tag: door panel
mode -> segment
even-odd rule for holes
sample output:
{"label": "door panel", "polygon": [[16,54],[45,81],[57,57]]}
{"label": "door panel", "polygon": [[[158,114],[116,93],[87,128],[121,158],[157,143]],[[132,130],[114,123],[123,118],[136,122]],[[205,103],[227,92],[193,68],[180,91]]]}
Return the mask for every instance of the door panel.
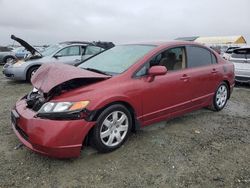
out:
{"label": "door panel", "polygon": [[65,57],[60,57],[56,58],[56,62],[68,64],[73,65],[80,62],[81,60],[81,56],[63,56]]}
{"label": "door panel", "polygon": [[150,67],[158,65],[166,67],[168,71],[165,75],[159,76],[155,76],[153,81],[149,82],[147,78],[149,76],[143,76],[140,80],[140,85],[143,89],[142,98],[143,119],[144,123],[149,122],[160,120],[163,118],[171,117],[173,114],[190,108],[190,102],[192,98],[192,93],[189,89],[191,82],[190,83],[191,76],[186,68],[186,56],[185,47],[181,46],[170,48],[163,51],[151,58],[148,63],[143,66],[137,73],[140,76],[148,73],[146,72]]}
{"label": "door panel", "polygon": [[218,84],[218,73],[217,69],[215,65],[211,65],[209,66],[201,67],[197,67],[192,69],[188,69],[187,74],[192,75],[190,79],[190,83],[191,82],[189,90],[193,91],[192,92],[192,98],[191,103],[192,101],[192,106],[202,105],[209,102],[214,93],[215,90]]}
{"label": "door panel", "polygon": [[94,55],[82,55],[81,60],[84,60]]}
{"label": "door panel", "polygon": [[190,85],[190,77],[186,76],[185,80],[184,78],[187,74],[185,69],[180,71],[172,72],[162,76],[156,76],[152,82],[148,82],[146,77],[140,78],[140,83],[143,87],[142,101],[143,107],[143,121],[149,121],[154,119],[165,118],[169,117],[172,113],[189,108],[191,99],[192,98],[191,93],[189,89]]}
{"label": "door panel", "polygon": [[207,49],[203,47],[195,46],[187,46],[187,58],[188,70],[188,74],[192,75],[190,82],[192,83],[190,86],[190,90],[192,90],[192,97],[193,95],[192,104],[194,106],[204,106],[204,104],[208,104],[210,101],[218,84],[219,71],[217,61],[213,53],[211,52]]}
{"label": "door panel", "polygon": [[81,55],[80,46],[70,46],[68,47],[67,47],[58,52],[57,55],[59,54],[59,57],[55,58],[55,62],[63,63],[67,64],[74,65],[80,62],[81,60]]}

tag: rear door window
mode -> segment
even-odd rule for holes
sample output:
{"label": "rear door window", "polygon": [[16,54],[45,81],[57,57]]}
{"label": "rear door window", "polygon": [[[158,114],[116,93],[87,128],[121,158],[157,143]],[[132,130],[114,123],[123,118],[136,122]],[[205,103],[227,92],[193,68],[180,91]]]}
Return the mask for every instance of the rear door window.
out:
{"label": "rear door window", "polygon": [[99,48],[101,47],[91,46],[87,46],[85,53],[85,55],[93,55],[98,53],[104,50],[105,49]]}
{"label": "rear door window", "polygon": [[213,54],[208,50],[204,48],[196,46],[187,46],[187,52],[188,68],[198,67],[203,66],[210,65],[215,62],[212,61],[215,61],[216,63],[216,58],[212,56]]}

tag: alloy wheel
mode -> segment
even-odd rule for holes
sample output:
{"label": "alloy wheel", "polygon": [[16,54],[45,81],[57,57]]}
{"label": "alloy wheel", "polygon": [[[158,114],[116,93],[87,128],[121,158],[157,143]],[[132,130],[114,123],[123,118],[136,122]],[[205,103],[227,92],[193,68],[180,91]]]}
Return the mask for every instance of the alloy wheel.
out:
{"label": "alloy wheel", "polygon": [[226,87],[225,85],[221,85],[218,89],[216,93],[216,103],[219,108],[222,108],[225,104],[227,100],[227,92],[228,92]]}
{"label": "alloy wheel", "polygon": [[129,121],[127,116],[124,112],[120,111],[114,111],[108,115],[103,122],[100,131],[100,137],[103,144],[110,147],[116,146],[120,144],[123,141],[127,134],[129,126]]}

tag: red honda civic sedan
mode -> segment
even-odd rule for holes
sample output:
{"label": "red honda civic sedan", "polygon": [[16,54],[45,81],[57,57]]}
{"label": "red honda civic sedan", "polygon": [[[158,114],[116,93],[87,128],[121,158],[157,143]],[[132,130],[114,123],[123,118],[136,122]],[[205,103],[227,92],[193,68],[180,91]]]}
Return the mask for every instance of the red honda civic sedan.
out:
{"label": "red honda civic sedan", "polygon": [[32,78],[33,90],[17,102],[11,113],[12,125],[15,133],[22,143],[30,149],[36,152],[49,156],[61,158],[77,157],[87,141],[100,152],[110,152],[120,147],[127,139],[131,131],[160,121],[169,119],[205,107],[210,107],[216,111],[223,109],[234,87],[234,69],[233,64],[226,61],[212,50],[204,46],[190,42],[176,42],[123,45],[119,45],[101,53],[83,62],[77,67],[54,63],[42,65]]}

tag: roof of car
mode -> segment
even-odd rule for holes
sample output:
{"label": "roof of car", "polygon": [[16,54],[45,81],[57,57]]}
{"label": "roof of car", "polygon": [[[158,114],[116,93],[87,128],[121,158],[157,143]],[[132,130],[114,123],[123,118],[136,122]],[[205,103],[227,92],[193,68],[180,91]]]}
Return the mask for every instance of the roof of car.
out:
{"label": "roof of car", "polygon": [[86,45],[93,44],[91,42],[81,41],[65,41],[63,42],[58,43],[61,44],[68,44],[66,45],[75,44],[79,44],[84,45],[82,44]]}
{"label": "roof of car", "polygon": [[161,41],[149,42],[145,42],[133,43],[133,45],[148,45],[163,46],[178,45],[186,45],[190,44],[197,45],[202,45],[199,43],[188,41],[179,41],[175,40],[173,41],[166,41],[168,42]]}
{"label": "roof of car", "polygon": [[174,40],[187,41],[194,41],[198,38],[200,37],[198,36],[193,36],[189,37],[179,37]]}
{"label": "roof of car", "polygon": [[82,45],[86,46],[91,45],[99,47],[104,49],[108,49],[113,47],[115,46],[113,42],[99,41],[88,42],[86,41],[64,41],[66,42],[62,42],[58,44],[65,45]]}

